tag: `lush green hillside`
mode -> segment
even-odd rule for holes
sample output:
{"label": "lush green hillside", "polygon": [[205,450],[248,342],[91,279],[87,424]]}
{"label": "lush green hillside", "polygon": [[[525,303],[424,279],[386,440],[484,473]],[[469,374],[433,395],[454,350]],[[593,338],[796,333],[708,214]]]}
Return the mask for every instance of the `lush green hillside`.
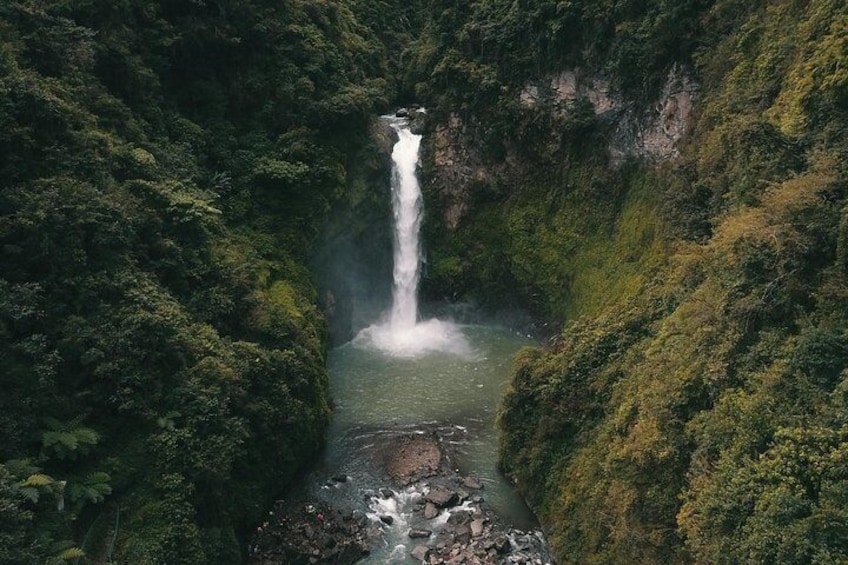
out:
{"label": "lush green hillside", "polygon": [[390,94],[383,43],[353,14],[354,3],[286,1],[217,2],[136,0],[80,2],[13,0],[0,7],[0,371],[0,563],[26,563],[73,560],[84,550],[91,559],[130,563],[235,563],[246,549],[244,535],[320,445],[329,413],[324,357],[326,330],[306,264],[328,210],[377,165],[365,143],[369,119]]}
{"label": "lush green hillside", "polygon": [[338,256],[387,239],[375,219],[386,211],[373,187],[384,163],[368,134],[371,117],[397,97],[428,105],[425,167],[428,259],[425,290],[431,297],[470,298],[485,307],[519,306],[564,326],[546,348],[523,351],[501,410],[502,461],[546,525],[562,561],[578,563],[835,563],[847,560],[848,277],[848,11],[839,0],[741,0],[382,2],[359,0],[124,0],[14,0],[0,5],[0,521],[0,563],[35,563],[111,559],[123,563],[238,563],[249,528],[319,447],[330,411],[323,357],[328,334],[309,264],[324,269]]}
{"label": "lush green hillside", "polygon": [[[823,0],[784,2],[718,0],[713,2],[537,2],[475,2],[444,9],[419,40],[420,90],[442,100],[432,133],[428,172],[432,213],[429,291],[437,295],[466,296],[491,306],[510,300],[567,323],[548,349],[523,351],[501,410],[502,462],[546,525],[562,561],[573,563],[836,563],[848,560],[848,479],[845,459],[848,448],[848,304],[846,298],[848,164],[848,10],[842,2]],[[611,159],[609,147],[620,118],[594,114],[589,97],[521,104],[521,94],[564,69],[579,67],[608,78],[638,118],[661,97],[663,81],[675,63],[700,85],[688,135],[679,141],[680,157]]]}

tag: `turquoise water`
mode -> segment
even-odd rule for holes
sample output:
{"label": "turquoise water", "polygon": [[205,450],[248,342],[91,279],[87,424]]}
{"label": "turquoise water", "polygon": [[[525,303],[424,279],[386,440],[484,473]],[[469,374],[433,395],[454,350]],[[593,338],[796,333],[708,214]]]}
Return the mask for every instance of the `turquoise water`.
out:
{"label": "turquoise water", "polygon": [[[456,447],[455,464],[462,474],[478,476],[486,486],[481,493],[489,507],[498,513],[506,524],[522,529],[535,527],[535,519],[513,487],[497,470],[497,437],[494,425],[497,406],[510,376],[513,356],[521,347],[534,344],[529,339],[505,329],[485,326],[458,326],[458,330],[467,343],[463,353],[426,352],[414,358],[395,357],[366,343],[352,342],[330,351],[328,363],[334,412],[323,462],[313,475],[314,494],[339,506],[368,509],[369,493],[391,485],[374,460],[374,444],[392,442],[392,436],[436,429]],[[407,544],[403,503],[408,497],[400,492],[398,507],[389,510],[398,518],[397,535],[386,540],[387,548],[401,555],[404,551],[394,544]],[[342,475],[349,477],[348,482],[337,484],[327,478]],[[379,552],[372,556],[372,562],[387,562]]]}

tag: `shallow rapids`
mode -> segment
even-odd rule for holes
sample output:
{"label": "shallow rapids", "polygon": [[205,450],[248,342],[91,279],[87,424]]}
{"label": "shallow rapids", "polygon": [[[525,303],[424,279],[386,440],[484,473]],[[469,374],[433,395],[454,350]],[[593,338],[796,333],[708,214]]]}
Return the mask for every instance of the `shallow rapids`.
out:
{"label": "shallow rapids", "polygon": [[[512,486],[497,470],[497,441],[494,425],[497,405],[509,378],[512,356],[531,341],[513,332],[486,326],[458,326],[469,348],[465,355],[432,352],[412,358],[394,356],[379,349],[351,342],[329,353],[330,384],[335,404],[333,421],[329,430],[327,447],[321,464],[310,476],[310,496],[345,509],[366,512],[383,532],[383,547],[373,552],[363,563],[406,563],[405,557],[418,542],[407,537],[412,506],[421,493],[391,484],[375,452],[376,446],[393,445],[393,438],[416,433],[428,433],[434,429],[451,444],[459,474],[478,477],[485,487],[479,493],[506,524],[525,530],[535,528],[535,519]],[[379,496],[380,488],[391,488],[397,495],[388,501]],[[379,515],[392,515],[393,525],[379,522]],[[339,476],[348,478],[344,483],[331,479]]]}

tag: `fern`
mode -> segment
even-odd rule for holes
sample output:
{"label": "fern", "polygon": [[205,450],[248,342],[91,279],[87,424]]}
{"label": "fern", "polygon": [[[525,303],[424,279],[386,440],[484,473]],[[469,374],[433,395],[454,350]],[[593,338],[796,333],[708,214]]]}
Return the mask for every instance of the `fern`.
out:
{"label": "fern", "polygon": [[31,459],[17,459],[13,460],[9,460],[4,464],[7,470],[15,477],[21,479],[40,472],[40,468],[32,464]]}
{"label": "fern", "polygon": [[29,487],[24,487],[19,489],[20,494],[26,499],[34,504],[38,502],[40,497],[40,493],[37,488]]}
{"label": "fern", "polygon": [[96,431],[90,428],[80,427],[74,421],[64,426],[59,425],[62,429],[56,429],[57,423],[51,419],[47,424],[52,430],[42,433],[42,444],[45,449],[52,450],[60,460],[75,459],[78,454],[85,454],[100,441],[100,436]]}
{"label": "fern", "polygon": [[112,490],[108,482],[111,478],[107,473],[101,472],[95,472],[88,475],[84,481],[70,483],[68,487],[68,496],[71,502],[83,504],[88,503],[99,503],[103,501],[105,497],[111,494]]}
{"label": "fern", "polygon": [[56,557],[63,561],[69,561],[82,558],[86,555],[84,551],[77,547],[71,547],[60,552]]}
{"label": "fern", "polygon": [[51,544],[50,549],[51,556],[46,560],[46,565],[61,565],[67,562],[78,560],[86,556],[85,551],[75,545],[73,541],[67,540],[63,540]]}
{"label": "fern", "polygon": [[40,487],[49,486],[55,483],[55,479],[45,474],[37,473],[31,475],[19,485],[22,487]]}

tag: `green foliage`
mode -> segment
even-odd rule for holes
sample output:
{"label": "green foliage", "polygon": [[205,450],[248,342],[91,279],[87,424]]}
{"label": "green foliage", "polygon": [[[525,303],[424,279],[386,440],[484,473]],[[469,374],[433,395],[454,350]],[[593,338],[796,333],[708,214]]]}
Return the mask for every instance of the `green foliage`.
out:
{"label": "green foliage", "polygon": [[[510,302],[568,323],[549,351],[524,351],[501,411],[503,466],[528,494],[565,562],[837,562],[846,560],[845,469],[848,342],[846,277],[846,12],[838,0],[744,2],[740,0],[384,2],[358,0],[213,2],[13,0],[0,5],[0,383],[0,560],[32,563],[80,559],[141,563],[233,563],[240,558],[239,540],[321,444],[330,412],[324,358],[326,330],[307,266],[319,233],[342,239],[327,215],[357,219],[355,241],[385,238],[374,219],[386,210],[370,184],[384,165],[364,137],[371,115],[399,96],[425,98],[433,125],[455,119],[479,144],[483,171],[468,190],[465,214],[453,233],[430,221],[428,292],[494,304]],[[604,146],[610,133],[587,101],[524,108],[518,102],[522,88],[566,67],[595,68],[631,99],[647,106],[673,63],[690,67],[703,85],[692,136],[675,166],[610,165]],[[427,190],[429,218],[441,217],[449,203]]]}
{"label": "green foliage", "polygon": [[[439,6],[406,56],[413,63],[407,79],[443,107],[434,113],[434,162],[458,161],[458,175],[476,179],[459,188],[440,186],[436,169],[427,169],[436,183],[429,195],[429,270],[425,283],[430,293],[471,298],[487,305],[517,304],[566,323],[547,350],[527,350],[517,356],[512,384],[500,408],[501,461],[547,527],[561,561],[571,563],[837,563],[845,560],[847,491],[844,487],[846,343],[846,204],[845,5],[831,0],[800,2],[718,0],[707,2],[472,2]],[[585,67],[606,75],[631,99],[649,102],[673,63],[684,64],[702,85],[690,135],[680,146],[683,156],[668,164],[609,163],[605,123],[578,106],[556,109],[542,94],[536,107],[522,108],[516,101],[526,84],[541,84],[562,68]],[[457,199],[463,206],[458,224],[438,220],[457,213]],[[469,139],[483,149],[460,153]]]}
{"label": "green foliage", "polygon": [[46,451],[61,459],[74,459],[80,455],[85,455],[100,441],[100,435],[92,429],[81,426],[76,421],[65,425],[54,418],[46,418],[45,422],[49,429],[42,434],[42,445]]}
{"label": "green foliage", "polygon": [[[559,161],[556,157],[567,155],[570,150],[567,146],[546,157],[545,173],[525,171],[511,172],[499,179],[499,189],[508,196],[481,202],[470,209],[468,219],[453,234],[433,225],[428,234],[430,243],[436,250],[424,283],[430,292],[469,297],[485,306],[495,307],[512,302],[531,307],[540,314],[559,318],[598,313],[610,305],[634,297],[664,261],[668,251],[666,223],[661,215],[658,186],[665,181],[662,176],[632,169],[611,172],[589,158],[579,164]],[[541,167],[534,159],[531,167]],[[538,160],[541,152],[532,152]]]}
{"label": "green foliage", "polygon": [[[358,168],[353,159],[376,106],[384,106],[394,87],[385,77],[384,46],[374,31],[358,19],[368,8],[344,0],[208,2],[13,0],[0,5],[0,288],[0,462],[29,461],[2,483],[3,539],[21,540],[1,549],[18,562],[77,559],[83,546],[92,561],[200,563],[239,561],[244,536],[265,506],[320,448],[330,412],[324,358],[326,329],[306,262],[329,209],[341,204]],[[85,542],[52,548],[55,540],[78,540],[90,534]],[[102,527],[115,512],[120,507],[118,525]]]}
{"label": "green foliage", "polygon": [[457,3],[430,1],[430,19],[425,23],[422,34],[409,44],[403,58],[410,61],[406,80],[419,95],[439,102],[438,106],[456,111],[473,110],[479,114],[490,113],[507,104],[530,78],[538,78],[568,66],[586,65],[608,70],[620,87],[640,98],[647,98],[662,80],[673,61],[687,63],[698,40],[703,12],[712,2],[705,0],[653,0],[649,2],[615,1],[611,0],[558,2],[553,0],[528,2],[498,0]]}

